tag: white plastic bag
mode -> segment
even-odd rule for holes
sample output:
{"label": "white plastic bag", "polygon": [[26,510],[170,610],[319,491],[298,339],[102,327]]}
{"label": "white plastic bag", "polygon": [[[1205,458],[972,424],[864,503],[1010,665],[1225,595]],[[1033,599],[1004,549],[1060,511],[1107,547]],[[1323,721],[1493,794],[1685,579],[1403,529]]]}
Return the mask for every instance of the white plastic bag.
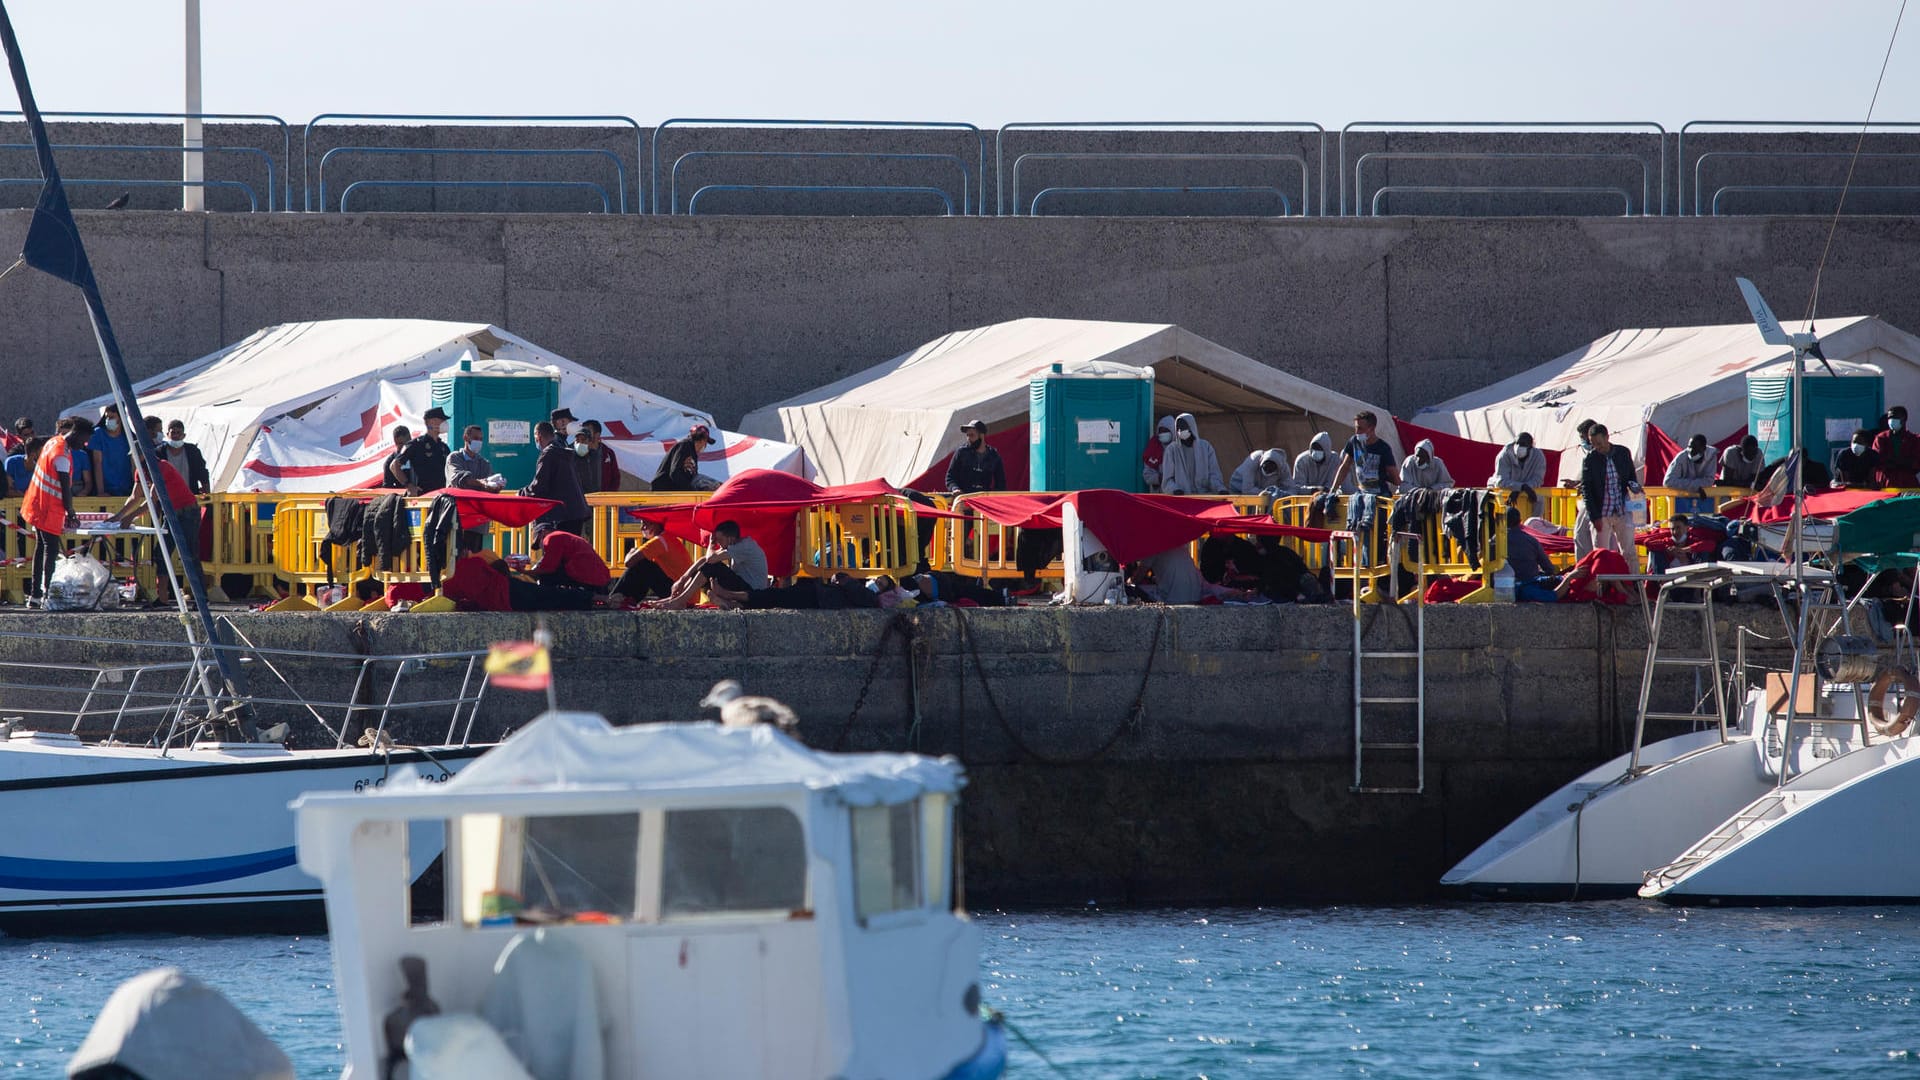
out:
{"label": "white plastic bag", "polygon": [[80,553],[59,558],[53,573],[46,602],[46,609],[52,611],[89,611],[118,606],[120,598],[108,568],[92,555]]}

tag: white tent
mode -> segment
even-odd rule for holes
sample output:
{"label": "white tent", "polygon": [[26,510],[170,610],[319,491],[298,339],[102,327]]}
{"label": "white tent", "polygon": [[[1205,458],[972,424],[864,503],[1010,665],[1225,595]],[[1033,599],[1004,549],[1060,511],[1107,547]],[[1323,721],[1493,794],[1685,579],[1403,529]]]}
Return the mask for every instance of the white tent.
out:
{"label": "white tent", "polygon": [[1173,325],[1041,318],[1025,318],[950,334],[836,382],[749,413],[741,423],[743,432],[799,444],[826,483],[844,483],[883,478],[899,485],[919,475],[959,445],[958,425],[981,418],[993,433],[1028,425],[1030,379],[1055,364],[1076,365],[1099,361],[1154,369],[1156,415],[1195,413],[1201,436],[1214,444],[1224,471],[1229,472],[1253,449],[1279,446],[1296,455],[1318,430],[1330,431],[1337,446],[1351,435],[1354,413],[1369,409],[1378,415],[1381,435],[1399,447],[1391,416],[1385,411],[1248,358]]}
{"label": "white tent", "polygon": [[[431,400],[431,375],[460,363],[531,365],[559,372],[559,401],[581,420],[598,419],[623,472],[650,482],[669,445],[696,423],[709,424],[720,442],[701,455],[701,473],[718,480],[747,468],[769,468],[804,474],[805,460],[797,447],[719,431],[709,415],[615,380],[488,324],[405,319],[345,319],[284,324],[263,329],[235,344],[135,384],[142,413],[185,422],[188,440],[202,447],[216,491],[329,492],[376,483],[391,443],[390,429],[403,423],[418,431]],[[105,396],[75,406],[71,411],[95,416]]]}
{"label": "white tent", "polygon": [[[1727,325],[1620,330],[1540,366],[1421,411],[1414,422],[1486,442],[1504,443],[1527,430],[1541,447],[1564,450],[1578,447],[1577,424],[1590,417],[1606,425],[1614,443],[1626,446],[1643,462],[1648,422],[1682,445],[1696,432],[1716,443],[1747,425],[1747,377],[1773,364],[1786,374],[1792,349],[1765,344],[1753,323]],[[1920,339],[1873,316],[1820,320],[1821,348],[1838,373],[1874,371],[1885,375],[1885,403],[1920,405]],[[1578,455],[1562,455],[1562,476],[1572,477],[1580,467]],[[1818,362],[1810,362],[1808,371],[1822,373]]]}

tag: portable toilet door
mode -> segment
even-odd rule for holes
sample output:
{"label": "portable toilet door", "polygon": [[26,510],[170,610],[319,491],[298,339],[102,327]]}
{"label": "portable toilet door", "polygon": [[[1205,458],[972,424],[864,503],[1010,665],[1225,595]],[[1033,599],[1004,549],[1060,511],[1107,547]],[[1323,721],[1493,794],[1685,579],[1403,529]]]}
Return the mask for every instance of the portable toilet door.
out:
{"label": "portable toilet door", "polygon": [[434,374],[431,383],[432,404],[447,410],[456,447],[466,426],[476,424],[482,428],[482,452],[495,472],[502,476],[510,489],[525,486],[533,477],[538,451],[533,441],[532,429],[558,407],[559,375],[556,369],[506,360],[462,360],[454,367]]}
{"label": "portable toilet door", "polygon": [[1070,365],[1056,364],[1030,381],[1030,487],[1042,491],[1064,491],[1106,488],[1135,492],[1143,490],[1140,453],[1153,432],[1153,369],[1096,361]]}
{"label": "portable toilet door", "polygon": [[1763,373],[1748,376],[1749,432],[1759,441],[1764,461],[1773,462],[1784,458],[1796,444],[1804,446],[1808,459],[1831,471],[1838,453],[1847,447],[1855,430],[1874,427],[1884,408],[1884,376],[1868,365],[1834,363],[1836,374],[1830,375],[1815,363],[1802,374],[1803,401],[1797,418],[1789,413],[1790,374]]}

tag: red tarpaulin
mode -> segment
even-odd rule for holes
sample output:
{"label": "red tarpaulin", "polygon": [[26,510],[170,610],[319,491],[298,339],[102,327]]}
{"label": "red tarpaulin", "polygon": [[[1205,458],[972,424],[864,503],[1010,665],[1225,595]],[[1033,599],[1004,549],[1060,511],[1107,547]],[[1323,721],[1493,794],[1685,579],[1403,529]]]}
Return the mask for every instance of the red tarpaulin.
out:
{"label": "red tarpaulin", "polygon": [[1537,530],[1523,525],[1523,530],[1541,544],[1543,550],[1550,554],[1569,553],[1575,549],[1575,542],[1572,537]]}
{"label": "red tarpaulin", "polygon": [[[469,489],[443,488],[414,497],[422,501],[417,505],[428,506],[433,498],[443,494],[452,496],[456,501],[461,529],[476,529],[489,522],[497,523],[508,528],[517,528],[529,524],[558,504],[557,500],[525,496],[510,492],[495,493]],[[370,499],[377,496],[393,494],[405,495],[405,489],[376,489],[342,491],[343,496]]]}
{"label": "red tarpaulin", "polygon": [[1660,486],[1664,480],[1670,463],[1682,452],[1682,447],[1657,425],[1650,422],[1645,425],[1645,449],[1642,470],[1643,481],[1645,486]]}
{"label": "red tarpaulin", "polygon": [[1296,537],[1318,542],[1330,539],[1329,531],[1275,523],[1270,516],[1239,517],[1229,502],[1210,502],[1189,497],[1131,493],[1100,489],[1053,495],[1015,494],[970,497],[964,505],[1001,525],[1025,528],[1061,528],[1063,506],[1072,503],[1081,520],[1118,563],[1128,563],[1177,547],[1213,531],[1240,532]]}
{"label": "red tarpaulin", "polygon": [[[1435,453],[1447,466],[1457,486],[1482,488],[1494,474],[1497,457],[1505,445],[1488,443],[1426,428],[1396,417],[1395,421],[1401,438],[1407,443],[1400,450],[1403,457],[1409,455],[1421,439],[1433,440]],[[1536,445],[1535,452],[1544,455],[1546,466],[1546,486],[1553,486],[1559,475],[1560,451],[1544,449]]]}
{"label": "red tarpaulin", "polygon": [[[1841,489],[1808,493],[1805,511],[1806,516],[1819,519],[1837,518],[1861,506],[1900,494],[1895,492],[1872,489]],[[1791,518],[1794,498],[1789,494],[1773,507],[1758,507],[1752,497],[1735,500],[1721,506],[1720,513],[1731,518],[1747,518],[1759,524],[1783,523]]]}
{"label": "red tarpaulin", "polygon": [[[1006,491],[1022,491],[1028,487],[1030,480],[1029,443],[1029,425],[1020,425],[1005,431],[987,434],[985,442],[1000,454],[1006,476]],[[957,441],[955,449],[942,457],[924,472],[902,485],[915,490],[935,493],[947,491],[945,476],[958,445]]]}

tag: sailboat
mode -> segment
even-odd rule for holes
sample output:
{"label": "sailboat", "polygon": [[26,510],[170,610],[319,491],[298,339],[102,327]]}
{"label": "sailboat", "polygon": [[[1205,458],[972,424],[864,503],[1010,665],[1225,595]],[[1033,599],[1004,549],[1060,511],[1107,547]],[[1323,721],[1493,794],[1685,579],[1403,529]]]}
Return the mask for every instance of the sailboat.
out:
{"label": "sailboat", "polygon": [[[77,287],[86,303],[112,392],[133,445],[137,482],[147,498],[164,566],[177,558],[184,571],[183,642],[131,642],[42,634],[0,634],[0,700],[12,716],[0,723],[0,818],[10,823],[0,838],[0,929],[10,934],[164,928],[246,929],[321,924],[321,884],[296,866],[291,801],[307,791],[366,791],[398,775],[444,781],[487,748],[468,741],[486,681],[476,676],[482,652],[377,657],[255,648],[215,621],[196,549],[156,475],[155,453],[59,174],[10,18],[0,2],[0,37],[44,180],[22,248],[21,262]],[[416,878],[438,855],[443,838],[424,828],[409,846],[410,872]],[[353,687],[343,701],[296,691],[285,670]],[[279,680],[271,692],[249,693],[247,676]],[[423,746],[410,741],[430,714],[434,732]],[[27,656],[36,644],[50,655]]]}

